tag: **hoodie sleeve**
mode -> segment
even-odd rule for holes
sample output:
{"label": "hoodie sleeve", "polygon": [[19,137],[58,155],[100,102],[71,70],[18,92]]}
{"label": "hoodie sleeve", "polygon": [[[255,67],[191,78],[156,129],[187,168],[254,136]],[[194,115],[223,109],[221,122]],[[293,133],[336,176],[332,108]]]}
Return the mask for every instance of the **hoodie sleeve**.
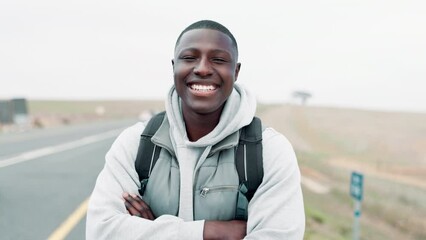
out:
{"label": "hoodie sleeve", "polygon": [[266,128],[263,133],[263,147],[264,177],[262,182],[249,204],[248,212],[247,233],[246,239],[250,240],[259,239],[275,239],[298,240],[303,239],[305,227],[305,217],[303,199],[301,187],[301,176],[296,157],[293,149],[289,141],[281,134],[270,128]]}
{"label": "hoodie sleeve", "polygon": [[105,165],[98,177],[90,199],[87,213],[86,228],[86,239],[152,239],[202,239],[204,225],[204,221],[184,222],[182,219],[175,216],[167,215],[161,216],[153,221],[129,215],[124,205],[124,201],[121,196],[123,192],[138,193],[139,181],[134,165],[140,138],[144,126],[141,122],[123,131],[115,141],[106,155],[106,160]]}

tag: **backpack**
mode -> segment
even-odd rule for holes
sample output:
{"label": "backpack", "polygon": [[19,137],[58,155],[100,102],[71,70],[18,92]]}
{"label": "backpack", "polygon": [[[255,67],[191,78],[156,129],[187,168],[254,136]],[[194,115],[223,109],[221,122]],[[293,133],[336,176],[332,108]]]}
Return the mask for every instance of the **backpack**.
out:
{"label": "backpack", "polygon": [[[241,129],[239,141],[235,151],[235,163],[239,178],[239,189],[237,201],[236,215],[234,219],[243,220],[247,220],[247,206],[261,182],[263,177],[262,140],[262,128],[261,121],[258,117],[254,117],[251,123]],[[135,168],[139,176],[139,180],[141,184],[139,192],[142,197],[143,195],[152,170],[155,164],[158,159],[161,148],[153,143],[151,139],[158,129],[163,121],[165,115],[165,111],[157,114],[150,119],[141,135],[137,156],[135,162]]]}

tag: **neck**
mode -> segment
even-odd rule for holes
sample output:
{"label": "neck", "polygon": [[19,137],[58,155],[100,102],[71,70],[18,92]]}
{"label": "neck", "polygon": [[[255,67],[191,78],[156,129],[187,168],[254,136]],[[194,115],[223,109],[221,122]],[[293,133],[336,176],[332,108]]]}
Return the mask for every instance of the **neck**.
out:
{"label": "neck", "polygon": [[223,107],[214,112],[207,114],[200,114],[192,112],[183,111],[183,116],[185,123],[187,135],[190,141],[194,142],[208,134],[216,127],[219,122]]}

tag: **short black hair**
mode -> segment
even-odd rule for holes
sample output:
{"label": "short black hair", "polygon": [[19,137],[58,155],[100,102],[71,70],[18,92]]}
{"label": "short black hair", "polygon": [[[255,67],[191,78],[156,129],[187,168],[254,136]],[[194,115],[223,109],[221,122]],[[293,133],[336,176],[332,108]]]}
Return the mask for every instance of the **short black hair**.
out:
{"label": "short black hair", "polygon": [[183,34],[191,30],[198,29],[207,29],[216,30],[221,32],[227,35],[231,40],[233,45],[234,45],[237,55],[238,55],[238,47],[237,42],[232,33],[226,27],[219,23],[211,20],[202,20],[195,22],[190,25],[183,30],[180,34],[175,44],[175,49],[178,44]]}

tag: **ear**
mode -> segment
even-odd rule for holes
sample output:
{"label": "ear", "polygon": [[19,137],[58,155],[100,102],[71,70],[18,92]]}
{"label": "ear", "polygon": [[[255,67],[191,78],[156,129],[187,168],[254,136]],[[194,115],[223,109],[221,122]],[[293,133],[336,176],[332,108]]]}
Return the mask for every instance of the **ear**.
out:
{"label": "ear", "polygon": [[171,59],[172,67],[174,70],[174,59]]}
{"label": "ear", "polygon": [[237,63],[236,65],[235,72],[235,80],[233,81],[237,81],[239,73],[241,67],[241,63]]}

